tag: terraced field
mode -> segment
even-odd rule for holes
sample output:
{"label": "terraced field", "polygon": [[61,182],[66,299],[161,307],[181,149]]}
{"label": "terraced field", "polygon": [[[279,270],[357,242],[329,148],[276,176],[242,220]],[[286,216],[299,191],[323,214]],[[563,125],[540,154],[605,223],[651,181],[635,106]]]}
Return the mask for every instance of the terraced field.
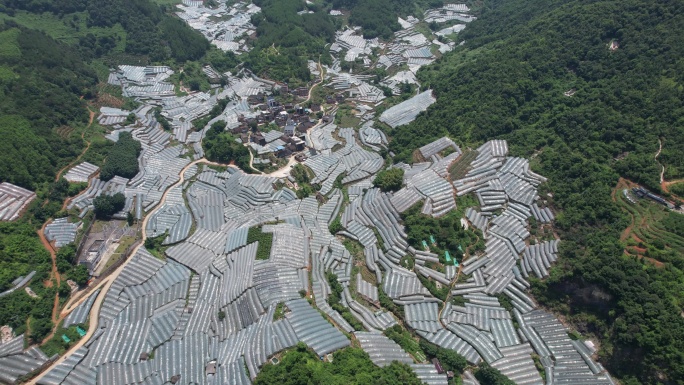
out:
{"label": "terraced field", "polygon": [[684,253],[684,236],[677,230],[684,221],[684,215],[673,212],[660,205],[650,201],[636,198],[633,194],[627,193],[636,203],[631,203],[624,193],[624,189],[629,190],[627,181],[621,181],[616,188],[614,195],[615,200],[625,212],[631,216],[631,225],[622,233],[621,240],[625,242],[625,253],[640,257],[646,257],[657,265],[662,265],[662,262],[673,262],[677,255]]}
{"label": "terraced field", "polygon": [[462,154],[449,168],[449,172],[450,180],[457,180],[463,178],[466,174],[469,168],[471,163],[478,155],[477,151],[469,149],[465,149]]}

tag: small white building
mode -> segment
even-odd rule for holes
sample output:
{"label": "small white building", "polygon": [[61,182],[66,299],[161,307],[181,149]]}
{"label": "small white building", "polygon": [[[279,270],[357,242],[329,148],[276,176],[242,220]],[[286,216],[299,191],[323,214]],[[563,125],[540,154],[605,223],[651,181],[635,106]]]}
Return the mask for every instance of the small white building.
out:
{"label": "small white building", "polygon": [[284,134],[288,136],[293,136],[295,132],[296,126],[296,125],[293,120],[289,119],[288,120],[284,128]]}

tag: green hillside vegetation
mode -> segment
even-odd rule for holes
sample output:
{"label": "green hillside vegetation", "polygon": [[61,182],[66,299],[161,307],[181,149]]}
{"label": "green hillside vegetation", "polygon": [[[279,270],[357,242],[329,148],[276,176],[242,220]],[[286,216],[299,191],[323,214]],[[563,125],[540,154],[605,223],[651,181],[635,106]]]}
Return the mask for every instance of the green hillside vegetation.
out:
{"label": "green hillside vegetation", "polygon": [[[461,213],[454,210],[439,218],[435,218],[421,213],[422,203],[418,203],[413,206],[400,215],[406,230],[409,244],[418,250],[423,250],[423,240],[427,243],[431,252],[438,255],[442,263],[446,263],[444,252],[448,251],[450,255],[460,261],[467,248],[472,247],[472,251],[484,251],[484,241],[479,233],[470,229],[466,230],[462,228],[460,220],[463,216]],[[431,235],[435,240],[435,245],[431,245]]]}
{"label": "green hillside vegetation", "polygon": [[50,268],[50,255],[44,248],[38,238],[33,227],[25,223],[12,223],[0,222],[0,292],[11,288],[11,282],[20,276],[25,276],[32,271],[36,271],[31,287],[39,298],[32,298],[23,290],[18,290],[10,295],[0,298],[0,324],[5,325],[7,324],[14,328],[17,335],[26,330],[26,320],[31,319],[31,340],[40,341],[49,333],[52,323],[50,318],[56,289],[44,287],[42,282],[48,279]]}
{"label": "green hillside vegetation", "polygon": [[255,242],[259,242],[257,249],[256,255],[256,259],[263,260],[268,260],[270,257],[273,240],[273,233],[265,232],[262,231],[262,226],[248,228],[250,229],[248,231],[247,242],[245,243],[250,244]]}
{"label": "green hillside vegetation", "polygon": [[254,385],[270,385],[274,384],[287,385],[314,384],[339,385],[421,385],[422,383],[408,365],[395,362],[384,368],[380,368],[372,363],[368,355],[362,349],[350,347],[334,352],[332,363],[324,362],[305,346],[301,341],[296,347],[284,353],[276,366],[268,362],[262,369],[255,380]]}
{"label": "green hillside vegetation", "polygon": [[0,164],[0,179],[11,183],[30,188],[37,182],[48,181],[53,177],[58,160],[51,156],[50,146],[45,138],[37,134],[32,128],[29,122],[23,117],[15,115],[5,115],[0,117],[0,156],[2,160]]}
{"label": "green hillside vegetation", "polygon": [[681,198],[684,197],[684,182],[680,182],[669,186],[669,190],[671,193],[676,195]]}
{"label": "green hillside vegetation", "polygon": [[370,38],[378,37],[387,40],[391,39],[393,33],[401,29],[396,16],[418,15],[428,8],[433,8],[442,6],[444,2],[441,0],[331,0],[329,2],[333,9],[346,9],[350,14],[349,21],[352,25],[362,27],[363,37]]}
{"label": "green hillside vegetation", "polygon": [[387,10],[392,9],[392,4],[390,0],[373,0],[369,1],[355,1],[351,9],[350,22],[354,25],[361,26],[365,38],[369,38],[380,37],[387,40],[391,39],[393,33],[401,28],[397,20],[396,14]]}
{"label": "green hillside vegetation", "polygon": [[81,62],[77,52],[63,44],[56,42],[39,32],[0,23],[0,66],[3,76],[0,76],[0,124],[1,154],[0,179],[34,190],[38,184],[52,180],[58,168],[70,162],[83,148],[83,142],[80,137],[60,136],[55,128],[83,125],[87,123],[88,115],[79,97],[90,93],[97,80],[95,73]]}
{"label": "green hillside vegetation", "polygon": [[129,179],[134,177],[139,171],[138,157],[142,148],[140,142],[134,139],[129,132],[120,132],[118,141],[109,150],[107,157],[100,173],[100,179],[106,181],[111,180],[114,176],[118,176]]}
{"label": "green hillside vegetation", "polygon": [[[209,47],[208,41],[199,34],[188,27],[181,21],[167,14],[165,5],[160,6],[148,0],[127,1],[123,0],[75,0],[41,1],[0,0],[0,10],[12,17],[19,14],[17,22],[30,22],[31,18],[21,14],[20,10],[36,15],[50,13],[65,21],[66,29],[53,19],[46,15],[41,18],[48,20],[46,27],[52,31],[64,35],[72,40],[77,36],[81,51],[89,57],[99,57],[107,54],[124,40],[124,52],[130,55],[143,56],[157,62],[170,59],[180,62],[188,60],[197,60],[203,57]],[[85,21],[86,29],[82,26],[81,21]],[[37,29],[42,29],[40,25],[35,25]]]}
{"label": "green hillside vegetation", "polygon": [[394,191],[398,191],[402,186],[403,182],[404,170],[400,168],[388,168],[390,169],[383,170],[379,172],[373,181],[373,186],[380,188],[383,192]]}
{"label": "green hillside vegetation", "polygon": [[[674,384],[684,377],[684,320],[681,316],[684,294],[677,283],[684,281],[684,273],[671,262],[660,268],[643,260],[624,255],[619,233],[628,226],[628,218],[611,199],[611,190],[620,175],[659,191],[659,173],[653,157],[658,148],[658,138],[665,138],[660,161],[665,164],[669,177],[681,177],[682,163],[684,96],[682,61],[684,54],[681,31],[684,19],[680,4],[639,0],[585,2],[573,0],[552,1],[494,0],[487,3],[480,18],[458,36],[467,43],[418,74],[424,87],[434,89],[438,101],[412,123],[392,130],[391,149],[398,154],[396,161],[410,161],[413,149],[445,134],[472,148],[492,138],[508,139],[512,155],[537,158],[532,167],[550,180],[541,190],[553,192],[552,204],[560,211],[556,223],[561,240],[560,259],[546,281],[533,281],[533,292],[543,304],[566,314],[581,332],[597,336],[601,343],[600,360],[627,384]],[[619,43],[619,49],[608,50],[612,39]],[[563,93],[575,89],[573,97]]]}
{"label": "green hillside vegetation", "polygon": [[[262,12],[252,17],[252,22],[257,28],[257,39],[254,43],[255,48],[244,56],[245,65],[252,70],[255,74],[276,80],[288,82],[295,86],[312,79],[307,64],[308,59],[331,64],[331,59],[325,44],[332,43],[336,27],[332,19],[325,10],[314,5],[307,5],[303,2],[298,0],[257,0],[253,3],[262,8]],[[306,9],[313,10],[313,14],[297,15],[298,12]]]}
{"label": "green hillside vegetation", "polygon": [[[631,203],[623,196],[621,190],[615,193],[617,203],[630,219],[630,228],[622,233],[621,237],[625,243],[625,251],[633,256],[644,257],[653,261],[670,263],[678,269],[684,270],[684,219],[684,215],[672,212],[664,207],[649,200],[637,199],[636,204]],[[678,286],[680,291],[684,289],[684,283],[674,282],[670,284]]]}
{"label": "green hillside vegetation", "polygon": [[48,272],[45,263],[50,260],[50,256],[36,237],[35,233],[31,227],[25,224],[18,225],[12,223],[0,222],[0,292],[9,289],[13,280],[20,276],[25,276],[33,270],[38,270],[44,277]]}
{"label": "green hillside vegetation", "polygon": [[252,171],[249,165],[250,154],[248,149],[240,143],[238,143],[233,135],[224,130],[226,125],[225,121],[219,121],[212,124],[211,128],[207,131],[202,141],[203,146],[206,158],[211,161],[227,164],[233,161],[240,169],[246,172]]}

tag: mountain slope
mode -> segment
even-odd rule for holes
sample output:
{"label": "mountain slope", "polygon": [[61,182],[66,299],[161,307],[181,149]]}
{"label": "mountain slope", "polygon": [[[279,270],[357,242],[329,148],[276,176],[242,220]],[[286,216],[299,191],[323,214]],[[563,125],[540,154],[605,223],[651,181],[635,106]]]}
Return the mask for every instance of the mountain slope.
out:
{"label": "mountain slope", "polygon": [[556,207],[562,211],[556,221],[563,240],[562,258],[549,280],[535,283],[535,294],[543,303],[565,313],[584,332],[597,335],[602,341],[601,359],[613,373],[630,383],[677,384],[684,375],[684,319],[680,315],[684,298],[682,289],[684,256],[676,255],[661,268],[624,256],[619,234],[627,225],[626,217],[610,197],[619,175],[658,191],[660,169],[654,158],[660,138],[665,143],[660,159],[666,166],[666,178],[680,178],[684,172],[684,72],[683,15],[681,2],[555,0],[551,1],[497,0],[484,4],[489,8],[459,36],[466,41],[465,45],[418,74],[424,85],[435,90],[438,101],[412,124],[394,129],[392,148],[402,160],[410,160],[410,150],[445,133],[471,146],[493,138],[507,138],[514,155],[538,157],[535,167],[549,179],[548,187]]}

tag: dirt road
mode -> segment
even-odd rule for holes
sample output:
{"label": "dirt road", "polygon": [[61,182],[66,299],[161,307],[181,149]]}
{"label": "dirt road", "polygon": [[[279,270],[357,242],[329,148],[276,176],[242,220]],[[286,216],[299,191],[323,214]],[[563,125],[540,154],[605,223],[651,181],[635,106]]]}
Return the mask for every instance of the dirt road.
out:
{"label": "dirt road", "polygon": [[[55,182],[59,181],[60,178],[63,172],[77,163],[88,150],[91,145],[91,141],[86,141],[86,146],[83,150],[74,161],[71,162],[67,165],[60,169],[56,175]],[[92,124],[94,119],[95,113],[88,108],[89,116],[89,122],[87,126],[82,133],[81,138],[84,139],[86,131],[90,128]]]}
{"label": "dirt road", "polygon": [[658,151],[657,152],[654,157],[655,161],[659,164],[661,168],[660,177],[660,183],[662,184],[664,181],[664,176],[665,168],[658,160],[658,158],[662,150],[662,143],[661,139],[658,139],[659,147]]}
{"label": "dirt road", "polygon": [[319,85],[324,81],[324,78],[325,74],[321,65],[320,61],[319,59],[318,65],[317,63],[319,69],[320,77],[319,81],[312,85],[312,86],[309,90],[307,99],[303,102],[305,103],[309,101],[311,99],[314,88]]}
{"label": "dirt road", "polygon": [[263,172],[253,167],[253,162],[254,158],[253,155],[252,150],[248,150],[250,155],[249,167],[253,170],[260,174],[263,174]]}
{"label": "dirt road", "polygon": [[50,223],[51,219],[49,219],[46,221],[38,232],[39,237],[44,247],[50,254],[52,262],[51,279],[50,284],[54,278],[56,285],[56,289],[54,302],[53,307],[52,316],[52,320],[55,325],[52,331],[43,341],[44,343],[52,337],[58,321],[59,303],[59,287],[61,283],[61,277],[57,269],[56,262],[56,253],[54,249],[50,243],[46,238],[44,234],[45,227]]}
{"label": "dirt road", "polygon": [[[86,335],[82,338],[57,360],[39,375],[26,383],[28,384],[35,385],[43,376],[58,365],[62,363],[75,351],[84,345],[94,334],[98,328],[99,312],[105,297],[112,284],[127,265],[133,258],[128,258],[119,268],[97,285],[102,288],[91,308],[89,315],[89,327]],[[200,163],[216,165],[221,165],[214,162],[211,162],[205,159],[200,159],[190,163],[180,171],[180,176],[179,181],[167,188],[156,207],[146,215],[141,226],[142,236],[142,240],[137,247],[132,250],[131,255],[135,255],[146,239],[146,234],[147,222],[154,212],[160,208],[166,200],[168,192],[175,187],[183,184],[185,171],[192,166]],[[73,310],[77,305],[86,300],[88,296],[85,297],[76,302],[69,305],[69,309]]]}

